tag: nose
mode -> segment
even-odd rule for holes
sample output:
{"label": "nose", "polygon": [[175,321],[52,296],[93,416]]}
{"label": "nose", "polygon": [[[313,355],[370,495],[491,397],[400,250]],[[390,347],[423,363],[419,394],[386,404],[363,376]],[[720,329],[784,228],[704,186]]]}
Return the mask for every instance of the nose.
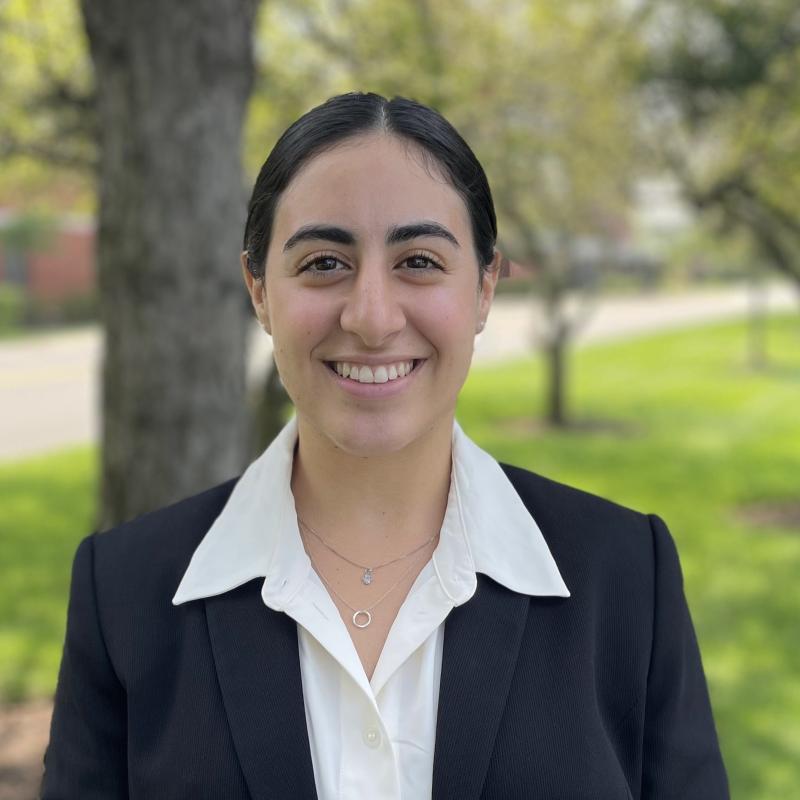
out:
{"label": "nose", "polygon": [[348,292],[340,319],[342,330],[357,335],[367,347],[379,347],[396,333],[403,329],[406,323],[406,319],[399,294],[399,287],[393,285],[391,273],[387,271],[384,265],[377,263],[369,265],[362,265]]}

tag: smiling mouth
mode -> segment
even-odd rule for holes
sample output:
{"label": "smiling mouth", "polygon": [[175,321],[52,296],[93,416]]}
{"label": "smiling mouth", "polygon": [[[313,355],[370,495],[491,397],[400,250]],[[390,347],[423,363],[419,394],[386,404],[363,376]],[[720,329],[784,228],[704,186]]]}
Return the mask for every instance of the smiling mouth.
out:
{"label": "smiling mouth", "polygon": [[360,383],[388,383],[407,376],[417,368],[426,359],[413,359],[406,361],[392,362],[381,365],[369,365],[359,364],[355,362],[325,361],[327,367],[341,377]]}

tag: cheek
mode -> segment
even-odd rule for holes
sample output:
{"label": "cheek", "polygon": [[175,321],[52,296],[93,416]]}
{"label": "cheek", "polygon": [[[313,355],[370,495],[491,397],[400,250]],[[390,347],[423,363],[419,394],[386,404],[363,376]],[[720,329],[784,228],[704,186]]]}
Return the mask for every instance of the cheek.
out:
{"label": "cheek", "polygon": [[427,299],[416,308],[414,315],[418,325],[425,331],[427,336],[437,349],[442,360],[454,364],[463,362],[466,353],[471,355],[474,346],[477,300],[476,294],[462,291],[442,291]]}
{"label": "cheek", "polygon": [[273,352],[279,374],[286,390],[295,405],[302,405],[305,398],[310,396],[308,385],[313,378],[313,370],[315,366],[315,348],[329,335],[331,328],[331,311],[328,305],[313,301],[315,296],[296,291],[283,293],[277,291],[272,294],[270,307],[272,324]]}
{"label": "cheek", "polygon": [[271,308],[272,334],[276,347],[295,353],[307,351],[323,338],[331,323],[330,309],[325,307],[325,304],[315,303],[314,298],[303,293],[292,292],[283,294],[277,292],[272,298]]}

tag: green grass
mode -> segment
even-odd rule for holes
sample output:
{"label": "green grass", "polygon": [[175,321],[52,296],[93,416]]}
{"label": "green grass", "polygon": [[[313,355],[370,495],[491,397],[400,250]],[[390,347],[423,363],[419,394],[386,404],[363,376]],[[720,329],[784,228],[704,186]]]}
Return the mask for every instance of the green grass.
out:
{"label": "green grass", "polygon": [[0,561],[2,576],[0,583],[0,701],[11,701],[52,694],[62,648],[72,556],[80,539],[91,531],[94,511],[93,503],[96,474],[94,452],[84,448],[0,466]]}
{"label": "green grass", "polygon": [[[793,796],[800,778],[800,529],[748,525],[739,512],[745,504],[800,501],[800,318],[783,316],[770,322],[771,367],[755,373],[745,365],[746,331],[742,324],[724,324],[580,350],[571,360],[570,406],[578,426],[560,433],[531,423],[539,415],[542,386],[540,361],[532,359],[505,366],[475,368],[462,395],[458,417],[468,433],[499,459],[514,463],[648,512],[657,512],[667,521],[680,550],[688,596],[700,642],[734,797],[761,800]],[[94,452],[83,449],[0,468],[0,695],[0,699],[16,699],[52,693],[61,649],[71,559],[78,542],[92,527],[96,475]]]}
{"label": "green grass", "polygon": [[784,316],[770,322],[771,367],[758,374],[745,366],[746,334],[743,324],[724,324],[580,350],[571,360],[570,405],[577,425],[573,431],[556,432],[532,425],[529,419],[539,415],[542,392],[541,363],[535,359],[473,371],[461,399],[458,415],[466,431],[496,457],[665,518],[680,549],[687,593],[700,643],[722,746],[735,797],[757,800],[793,796],[800,784],[800,529],[746,525],[739,510],[750,503],[800,502],[800,318]]}

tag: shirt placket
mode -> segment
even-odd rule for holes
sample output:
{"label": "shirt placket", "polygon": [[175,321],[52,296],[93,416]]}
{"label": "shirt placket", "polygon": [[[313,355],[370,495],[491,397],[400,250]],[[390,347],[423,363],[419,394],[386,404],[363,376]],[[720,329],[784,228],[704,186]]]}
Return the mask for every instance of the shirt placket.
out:
{"label": "shirt placket", "polygon": [[379,708],[372,694],[367,696],[361,687],[353,682],[349,675],[340,671],[340,740],[343,744],[340,770],[340,797],[344,800],[360,800],[364,798],[374,798],[378,800],[401,800],[401,788],[396,753]]}
{"label": "shirt placket", "polygon": [[[284,610],[315,639],[335,665],[338,675],[338,726],[340,753],[337,800],[360,800],[365,797],[381,800],[402,800],[396,753],[373,692],[349,635],[333,602],[322,584],[309,573],[309,578],[293,598],[287,601]],[[325,706],[318,705],[311,714],[325,714]],[[329,727],[322,720],[319,729]],[[319,800],[330,800],[322,795]]]}

